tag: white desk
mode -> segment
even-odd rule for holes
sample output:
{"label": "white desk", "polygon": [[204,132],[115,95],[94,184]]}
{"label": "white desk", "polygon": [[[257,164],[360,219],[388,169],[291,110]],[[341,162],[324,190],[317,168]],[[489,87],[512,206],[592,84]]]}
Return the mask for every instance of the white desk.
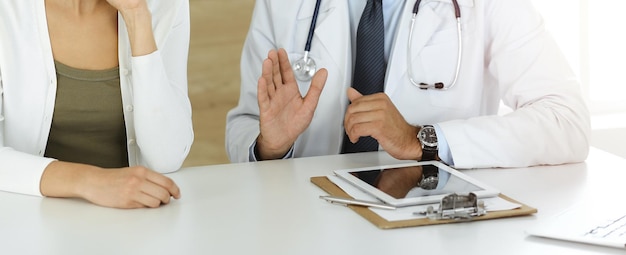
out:
{"label": "white desk", "polygon": [[[381,230],[348,208],[330,204],[318,198],[324,192],[309,181],[309,177],[330,174],[334,169],[395,163],[386,153],[371,153],[332,156],[280,161],[187,168],[170,175],[182,189],[182,198],[158,209],[121,210],[99,207],[80,200],[33,197],[0,192],[0,254],[260,254],[511,254],[624,254],[624,250],[614,249],[527,236],[524,231],[539,219],[548,217],[572,205],[579,200],[599,194],[611,194],[610,183],[622,184],[626,177],[626,160],[593,148],[586,163],[522,169],[465,170],[468,174],[499,189],[506,195],[537,208],[539,212],[533,216],[465,223],[386,230]],[[613,198],[621,198],[620,193],[613,193]]]}

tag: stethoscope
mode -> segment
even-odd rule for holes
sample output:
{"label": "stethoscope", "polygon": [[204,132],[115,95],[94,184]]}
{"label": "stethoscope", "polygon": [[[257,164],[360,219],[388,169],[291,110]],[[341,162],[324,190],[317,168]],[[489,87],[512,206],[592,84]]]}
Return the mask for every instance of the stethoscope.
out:
{"label": "stethoscope", "polygon": [[[316,71],[316,65],[314,60],[309,55],[313,36],[319,11],[321,0],[317,0],[308,34],[303,57],[293,63],[292,68],[297,79],[301,81],[310,81]],[[421,82],[417,82],[413,77],[412,68],[412,63],[410,57],[407,60],[408,75],[411,83],[421,89],[427,89],[432,88],[440,90],[446,90],[452,88],[457,82],[460,69],[462,50],[462,43],[461,20],[460,9],[457,0],[451,0],[455,10],[455,16],[457,23],[458,52],[455,73],[450,85],[446,86],[443,82],[438,82],[434,84],[429,84]],[[412,44],[413,32],[419,7],[421,0],[417,0],[414,5],[409,34],[408,43],[408,56],[411,56],[412,50]]]}
{"label": "stethoscope", "polygon": [[460,9],[457,0],[451,0],[453,4],[455,11],[455,15],[457,26],[457,33],[458,47],[457,60],[454,77],[450,83],[447,87],[443,82],[439,82],[432,84],[423,83],[423,82],[418,83],[414,78],[412,71],[412,62],[410,58],[412,51],[412,40],[414,27],[418,11],[419,5],[422,0],[417,0],[414,6],[413,11],[409,34],[408,43],[408,56],[407,60],[408,76],[411,83],[421,89],[427,89],[432,88],[440,90],[446,90],[452,88],[456,84],[458,77],[460,68],[462,52],[462,41],[461,22],[461,18]]}
{"label": "stethoscope", "polygon": [[299,59],[293,63],[292,68],[297,79],[301,81],[310,81],[317,70],[315,61],[311,58],[309,56],[312,41],[316,25],[316,21],[318,17],[321,0],[317,0],[316,3],[306,43],[303,57]]}

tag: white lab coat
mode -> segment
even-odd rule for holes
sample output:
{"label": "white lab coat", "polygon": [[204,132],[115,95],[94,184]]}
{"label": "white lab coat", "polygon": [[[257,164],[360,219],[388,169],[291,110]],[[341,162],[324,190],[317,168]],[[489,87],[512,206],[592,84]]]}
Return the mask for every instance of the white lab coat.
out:
{"label": "white lab coat", "polygon": [[[174,1],[148,1],[153,16],[153,27],[158,50],[151,54],[139,57],[131,57],[130,43],[123,19],[119,15],[119,64],[122,99],[127,134],[129,165],[143,165],[159,172],[171,172],[180,168],[193,142],[193,133],[190,102],[187,95],[187,57],[189,41],[189,5],[187,0]],[[40,195],[39,183],[43,171],[53,159],[43,157],[51,125],[56,95],[56,74],[48,32],[43,0],[0,1],[0,190],[35,195]]]}
{"label": "white lab coat", "polygon": [[[448,84],[454,75],[457,53],[456,22],[450,0],[438,0],[422,1],[414,31],[412,56],[407,53],[409,27],[414,1],[410,0],[405,3],[389,58],[385,86],[385,91],[408,123],[415,125],[438,124],[449,145],[455,166],[459,168],[498,167],[514,167],[584,161],[588,153],[590,128],[589,113],[581,96],[578,82],[554,41],[544,27],[543,20],[527,0],[458,0],[461,9],[463,36],[463,52],[459,80],[455,87],[447,91],[421,90],[412,85],[407,76],[407,57],[412,61],[416,80],[431,83],[442,81]],[[258,0],[256,4],[241,60],[241,92],[238,106],[230,111],[227,117],[226,145],[231,161],[247,161],[250,147],[259,134],[258,111],[256,92],[262,62],[271,48],[286,48],[292,62],[301,57],[314,8],[314,2],[301,0]],[[343,118],[348,101],[346,92],[352,81],[353,57],[347,1],[322,1],[311,52],[319,68],[327,68],[329,75],[312,122],[306,131],[294,143],[294,157],[339,154],[344,133]],[[500,101],[515,111],[498,117]],[[309,88],[309,82],[298,82],[303,96]]]}

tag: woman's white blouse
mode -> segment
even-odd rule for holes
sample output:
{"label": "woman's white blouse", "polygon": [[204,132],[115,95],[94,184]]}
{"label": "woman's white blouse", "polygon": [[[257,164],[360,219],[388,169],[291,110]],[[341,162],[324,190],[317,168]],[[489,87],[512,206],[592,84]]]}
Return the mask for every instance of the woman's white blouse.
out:
{"label": "woman's white blouse", "polygon": [[[119,63],[122,98],[127,135],[129,165],[142,165],[159,172],[164,173],[178,170],[189,152],[193,139],[191,107],[187,92],[187,60],[189,44],[189,2],[185,0],[147,1],[152,12],[154,34],[158,50],[148,55],[132,57],[128,35],[122,18],[119,14]],[[43,157],[49,133],[55,103],[56,77],[43,0],[22,0],[18,1],[0,1],[0,190],[40,196],[40,181],[43,171],[53,159]]]}

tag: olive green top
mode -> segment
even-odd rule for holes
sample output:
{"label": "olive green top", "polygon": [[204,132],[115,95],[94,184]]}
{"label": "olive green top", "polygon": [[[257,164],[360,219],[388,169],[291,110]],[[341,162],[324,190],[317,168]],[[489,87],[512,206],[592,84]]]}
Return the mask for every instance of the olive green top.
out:
{"label": "olive green top", "polygon": [[119,71],[118,67],[106,70],[82,70],[70,67],[55,61],[57,76],[57,89],[55,105],[51,128],[46,149],[45,156],[64,161],[88,164],[106,168],[125,167],[129,165],[127,151],[125,126],[121,96]]}

